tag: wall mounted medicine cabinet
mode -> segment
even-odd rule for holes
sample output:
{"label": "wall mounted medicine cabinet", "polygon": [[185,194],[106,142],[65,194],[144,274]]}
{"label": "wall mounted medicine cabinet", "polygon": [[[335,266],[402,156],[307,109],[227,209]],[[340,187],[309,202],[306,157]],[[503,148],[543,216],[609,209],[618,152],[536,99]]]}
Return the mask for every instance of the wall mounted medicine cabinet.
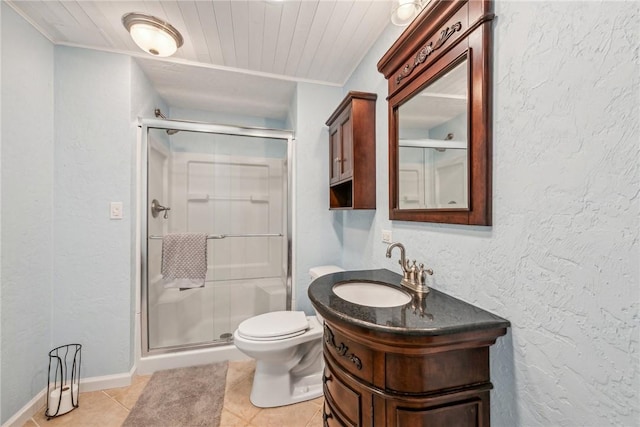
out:
{"label": "wall mounted medicine cabinet", "polygon": [[376,189],[375,182],[376,178],[375,157],[375,103],[377,98],[377,94],[352,91],[344,99],[326,122],[329,127],[330,159],[330,209],[376,209]]}
{"label": "wall mounted medicine cabinet", "polygon": [[447,0],[432,0],[378,62],[378,70],[388,79],[390,220],[398,220],[477,225],[491,225],[491,63],[492,47],[491,24],[494,17],[491,1]]}

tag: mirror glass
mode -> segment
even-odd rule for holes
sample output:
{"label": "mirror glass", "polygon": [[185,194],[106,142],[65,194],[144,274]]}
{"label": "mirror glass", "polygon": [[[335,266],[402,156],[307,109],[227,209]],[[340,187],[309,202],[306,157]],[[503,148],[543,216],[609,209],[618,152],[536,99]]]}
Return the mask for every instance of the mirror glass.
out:
{"label": "mirror glass", "polygon": [[458,209],[469,210],[469,189],[468,92],[468,61],[465,57],[446,72],[426,86],[406,102],[398,107],[398,116],[399,209]]}

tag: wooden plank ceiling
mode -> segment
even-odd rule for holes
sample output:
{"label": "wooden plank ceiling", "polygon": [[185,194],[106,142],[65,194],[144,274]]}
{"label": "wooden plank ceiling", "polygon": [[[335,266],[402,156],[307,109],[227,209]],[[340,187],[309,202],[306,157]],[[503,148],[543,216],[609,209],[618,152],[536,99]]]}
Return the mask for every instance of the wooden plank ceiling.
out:
{"label": "wooden plank ceiling", "polygon": [[[179,81],[167,82],[170,76],[184,80],[189,79],[189,70],[194,67],[206,68],[196,72],[200,79],[204,71],[209,73],[208,82],[224,78],[228,86],[233,86],[235,96],[243,90],[237,86],[248,83],[245,75],[236,84],[234,75],[247,74],[256,78],[255,82],[249,85],[254,92],[253,98],[260,97],[256,91],[266,83],[259,79],[274,79],[280,82],[275,85],[292,94],[296,81],[311,81],[342,86],[389,22],[391,0],[288,0],[282,1],[268,0],[194,1],[172,0],[129,1],[47,0],[7,0],[8,4],[55,44],[97,49],[125,53],[135,57],[158,91],[171,104],[189,105],[188,86],[182,96]],[[128,12],[140,12],[152,15],[171,23],[184,37],[184,44],[173,57],[166,60],[171,66],[157,64],[158,59],[151,59],[134,44],[121,22],[121,17]],[[160,81],[172,87],[171,96],[158,85]],[[282,117],[284,105],[280,105],[271,116]],[[260,99],[249,99],[252,104],[261,104]],[[270,94],[261,94],[265,97],[273,96],[273,87]],[[170,74],[164,75],[162,70],[171,70]],[[202,90],[197,94],[202,102]],[[217,85],[216,90],[225,90]]]}

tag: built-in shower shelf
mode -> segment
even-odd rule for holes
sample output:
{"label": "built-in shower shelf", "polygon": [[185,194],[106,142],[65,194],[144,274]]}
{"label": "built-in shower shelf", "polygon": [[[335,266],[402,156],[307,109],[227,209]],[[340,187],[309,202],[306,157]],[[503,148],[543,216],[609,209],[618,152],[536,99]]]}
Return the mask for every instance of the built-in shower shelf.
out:
{"label": "built-in shower shelf", "polygon": [[203,202],[207,202],[211,200],[228,201],[248,201],[254,203],[269,203],[269,196],[263,194],[246,196],[242,197],[224,196],[218,196],[201,193],[189,193],[187,197],[188,200],[194,202],[199,201]]}
{"label": "built-in shower shelf", "polygon": [[407,203],[419,203],[420,201],[420,200],[418,196],[403,196],[402,201],[402,202]]}

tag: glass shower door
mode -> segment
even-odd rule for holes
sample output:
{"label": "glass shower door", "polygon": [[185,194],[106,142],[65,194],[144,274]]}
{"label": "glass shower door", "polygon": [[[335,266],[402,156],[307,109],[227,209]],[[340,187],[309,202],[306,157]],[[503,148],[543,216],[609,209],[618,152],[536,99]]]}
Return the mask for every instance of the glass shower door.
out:
{"label": "glass shower door", "polygon": [[[148,198],[161,197],[160,204],[169,208],[166,215],[148,216],[148,270],[147,299],[148,344],[149,350],[228,343],[240,322],[257,314],[285,309],[287,304],[287,174],[286,170],[287,140],[183,131],[169,135],[162,129],[151,129],[149,133]],[[185,290],[163,287],[160,273],[162,237],[168,233],[206,233],[209,237],[207,245],[208,268],[204,287]]]}

